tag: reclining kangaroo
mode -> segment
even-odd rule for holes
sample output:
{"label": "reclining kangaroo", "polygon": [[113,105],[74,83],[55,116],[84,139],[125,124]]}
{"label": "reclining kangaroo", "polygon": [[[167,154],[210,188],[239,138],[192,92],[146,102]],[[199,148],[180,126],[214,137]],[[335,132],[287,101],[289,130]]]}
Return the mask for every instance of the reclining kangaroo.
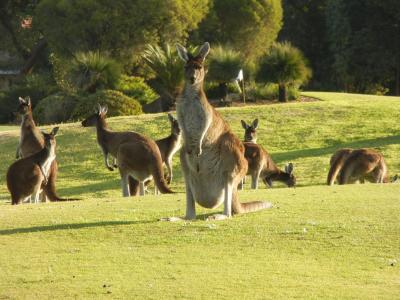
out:
{"label": "reclining kangaroo", "polygon": [[388,170],[382,154],[372,149],[361,148],[355,150],[346,148],[338,150],[332,157],[330,162],[331,166],[329,171],[327,181],[328,185],[333,185],[337,176],[339,184],[349,184],[354,183],[359,180],[362,184],[367,180],[373,183],[385,183],[389,182],[388,175]]}
{"label": "reclining kangaroo", "polygon": [[[25,157],[32,155],[38,152],[43,149],[45,144],[43,135],[41,131],[37,128],[35,123],[33,119],[32,113],[31,102],[29,98],[25,99],[20,97],[19,102],[18,113],[22,116],[21,131],[20,140],[19,144],[17,148],[16,158]],[[56,188],[55,183],[57,176],[58,171],[58,167],[57,160],[54,159],[51,163],[48,176],[48,180],[47,184],[43,186],[43,190],[46,197],[51,201],[59,201],[78,200],[76,199],[68,199],[60,198],[56,193]]]}
{"label": "reclining kangaroo", "polygon": [[49,168],[55,158],[55,152],[56,142],[55,137],[58,131],[58,127],[55,127],[50,134],[43,133],[44,139],[44,147],[38,152],[32,155],[19,159],[10,166],[7,173],[7,186],[11,194],[12,202],[13,205],[17,204],[33,195],[35,204],[39,202],[39,195],[42,185],[46,186],[48,184]]}
{"label": "reclining kangaroo", "polygon": [[113,170],[112,166],[109,165],[108,154],[110,154],[116,159],[121,177],[122,194],[125,198],[131,195],[129,177],[132,177],[139,182],[140,195],[144,195],[144,182],[153,177],[157,187],[161,193],[173,193],[166,184],[163,172],[161,155],[156,143],[152,140],[140,134],[133,132],[114,132],[109,129],[105,119],[107,112],[107,107],[102,107],[99,105],[94,114],[90,116],[82,122],[82,126],[87,127],[96,127],[97,133],[97,140],[103,152],[105,164],[108,169]]}
{"label": "reclining kangaroo", "polygon": [[180,159],[185,180],[186,194],[186,219],[196,219],[195,202],[206,208],[214,208],[224,203],[224,215],[215,215],[214,219],[222,219],[230,217],[234,214],[251,212],[271,207],[270,203],[260,201],[247,203],[240,203],[238,199],[237,186],[241,179],[247,172],[247,162],[244,156],[244,147],[238,138],[233,134],[228,125],[219,114],[209,103],[203,89],[203,84],[205,73],[203,63],[210,49],[209,43],[205,43],[201,48],[198,55],[194,57],[182,45],[177,45],[178,53],[181,59],[185,61],[185,84],[183,92],[177,102],[177,116],[183,135],[183,148],[180,152]]}
{"label": "reclining kangaroo", "polygon": [[[259,178],[261,178],[266,185],[272,187],[273,181],[279,181],[284,183],[289,187],[293,187],[296,183],[296,179],[293,173],[293,164],[291,163],[285,166],[285,171],[280,170],[276,165],[267,151],[260,145],[256,144],[257,137],[256,130],[258,127],[258,119],[255,119],[251,125],[247,125],[245,121],[241,120],[242,126],[245,131],[243,144],[245,148],[245,157],[248,163],[248,170],[247,175],[251,175],[252,179],[251,188],[257,190]],[[241,187],[243,188],[244,179]]]}

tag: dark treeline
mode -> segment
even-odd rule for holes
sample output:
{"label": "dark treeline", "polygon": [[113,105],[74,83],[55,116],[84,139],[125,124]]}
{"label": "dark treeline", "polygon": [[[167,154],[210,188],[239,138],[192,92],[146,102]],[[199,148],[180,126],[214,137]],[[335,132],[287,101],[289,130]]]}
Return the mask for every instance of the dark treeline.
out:
{"label": "dark treeline", "polygon": [[309,89],[348,91],[346,92],[375,93],[400,95],[400,1],[394,0],[367,0],[363,1],[355,0],[282,0],[284,14],[282,30],[279,35],[279,40],[288,40],[303,51],[313,68],[313,77],[309,84]]}

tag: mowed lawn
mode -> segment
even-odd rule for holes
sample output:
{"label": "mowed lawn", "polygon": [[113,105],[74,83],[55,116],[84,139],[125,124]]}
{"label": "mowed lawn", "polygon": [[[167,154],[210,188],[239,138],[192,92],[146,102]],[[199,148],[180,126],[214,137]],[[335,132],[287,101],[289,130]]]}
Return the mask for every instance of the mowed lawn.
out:
{"label": "mowed lawn", "polygon": [[[220,109],[238,137],[244,136],[239,120],[251,121],[259,117],[258,142],[268,150],[279,166],[293,161],[298,183],[298,188],[289,189],[278,184],[272,189],[249,190],[249,182],[240,196],[241,201],[266,200],[274,203],[274,208],[220,222],[205,221],[208,214],[222,211],[222,207],[212,211],[198,208],[198,221],[170,223],[158,221],[164,216],[183,216],[185,208],[184,186],[177,156],[174,161],[174,181],[172,185],[177,194],[136,198],[121,198],[118,170],[111,173],[105,168],[94,130],[81,128],[78,123],[60,125],[57,158],[59,162],[58,192],[61,196],[80,197],[83,201],[12,206],[5,182],[5,172],[14,159],[19,133],[18,127],[0,127],[0,299],[96,298],[181,298],[226,299],[311,298],[394,299],[400,296],[400,184],[375,185],[371,184],[327,187],[325,183],[331,154],[340,147],[373,147],[384,154],[391,176],[400,172],[400,98],[327,93],[304,93],[322,101]],[[170,133],[166,114],[111,118],[108,122],[114,130],[135,130],[157,139]]]}

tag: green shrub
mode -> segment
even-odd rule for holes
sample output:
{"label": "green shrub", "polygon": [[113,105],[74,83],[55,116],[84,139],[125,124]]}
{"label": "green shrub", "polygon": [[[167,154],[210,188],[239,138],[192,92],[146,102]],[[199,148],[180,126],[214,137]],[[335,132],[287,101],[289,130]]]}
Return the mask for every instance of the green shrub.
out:
{"label": "green shrub", "polygon": [[71,116],[78,101],[77,96],[64,94],[62,93],[57,93],[40,100],[33,111],[34,119],[40,124],[51,124],[65,122],[71,119]]}
{"label": "green shrub", "polygon": [[[278,99],[279,95],[279,85],[272,83],[268,83],[264,85],[262,84],[257,84],[251,81],[246,87],[246,94],[248,99],[253,101],[262,100],[274,100]],[[300,95],[299,89],[297,85],[290,85],[287,87],[288,99],[291,100],[297,100]]]}
{"label": "green shrub", "polygon": [[48,96],[57,92],[58,88],[56,84],[49,73],[42,73],[40,74],[34,74],[28,75],[22,80],[16,84],[11,87],[11,89],[5,92],[0,99],[0,123],[7,123],[12,122],[15,118],[14,112],[15,113],[19,104],[18,99],[20,96],[23,97],[30,96],[32,103],[33,109],[40,100]]}
{"label": "green shrub", "polygon": [[159,97],[158,96],[157,93],[150,87],[146,84],[143,78],[139,77],[130,76],[122,75],[117,85],[117,90],[121,92],[130,97],[137,99],[141,105],[144,105],[150,103]]}
{"label": "green shrub", "polygon": [[[213,99],[217,99],[222,97],[220,90],[220,88],[218,83],[213,81],[206,81],[205,84],[205,92],[208,98]],[[231,82],[227,84],[228,89],[228,93],[240,93],[240,91],[236,83]]]}
{"label": "green shrub", "polygon": [[142,110],[140,103],[136,99],[129,97],[125,95],[121,92],[113,90],[102,90],[94,94],[91,94],[87,96],[82,96],[76,105],[71,118],[75,120],[85,118],[93,112],[93,108],[97,106],[98,103],[102,105],[108,105],[108,116],[136,115],[141,114]]}

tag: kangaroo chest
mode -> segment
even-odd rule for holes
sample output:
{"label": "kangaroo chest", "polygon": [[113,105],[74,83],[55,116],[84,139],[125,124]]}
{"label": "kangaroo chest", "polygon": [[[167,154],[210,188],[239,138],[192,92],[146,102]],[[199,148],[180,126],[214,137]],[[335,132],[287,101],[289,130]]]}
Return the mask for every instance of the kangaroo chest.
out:
{"label": "kangaroo chest", "polygon": [[184,144],[189,140],[195,139],[202,135],[208,121],[208,112],[206,106],[200,101],[199,97],[195,97],[191,99],[185,99],[177,106],[178,114],[178,119],[181,125],[182,123],[184,127],[183,133]]}

